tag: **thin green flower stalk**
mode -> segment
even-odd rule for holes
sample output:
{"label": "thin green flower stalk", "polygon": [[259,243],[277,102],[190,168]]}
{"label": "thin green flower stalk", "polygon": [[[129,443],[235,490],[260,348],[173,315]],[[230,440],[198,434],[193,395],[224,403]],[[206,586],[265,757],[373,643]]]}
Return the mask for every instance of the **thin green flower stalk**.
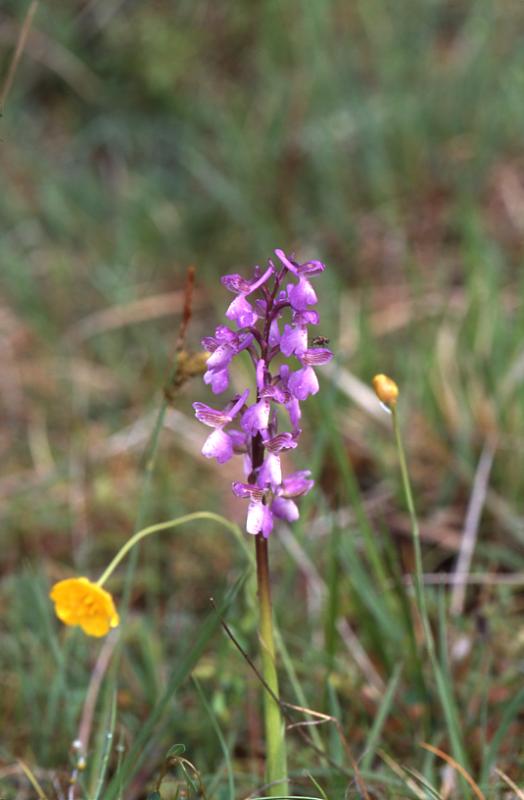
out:
{"label": "thin green flower stalk", "polygon": [[212,512],[200,511],[149,526],[135,533],[121,548],[96,582],[92,581],[85,577],[74,577],[61,580],[53,585],[50,596],[54,603],[57,616],[65,624],[71,626],[80,626],[87,635],[101,637],[120,624],[120,619],[112,595],[102,587],[114,571],[127,555],[140,541],[153,534],[170,529],[175,529],[186,523],[198,520],[217,522],[231,532],[240,543],[251,564],[254,560],[252,554],[246,543],[238,526],[220,515]]}
{"label": "thin green flower stalk", "polygon": [[445,717],[455,758],[466,768],[467,761],[458,723],[458,716],[454,700],[447,685],[445,676],[437,655],[429,618],[426,596],[424,589],[422,553],[420,538],[420,529],[416,511],[403,442],[397,407],[399,392],[397,384],[390,378],[382,373],[374,377],[372,382],[375,392],[383,407],[392,416],[393,428],[401,475],[401,480],[405,499],[410,519],[415,563],[415,598],[423,629],[425,645],[431,662],[439,697]]}
{"label": "thin green flower stalk", "polygon": [[426,640],[426,644],[430,655],[434,656],[434,641],[430,625],[425,592],[424,593],[422,553],[420,539],[420,529],[415,509],[413,496],[402,438],[396,405],[391,408],[393,425],[401,475],[403,490],[410,519],[415,561],[415,592]]}
{"label": "thin green flower stalk", "polygon": [[426,599],[423,584],[423,573],[422,554],[420,540],[420,530],[415,508],[413,496],[402,438],[397,408],[398,388],[394,381],[385,375],[379,374],[374,377],[373,384],[376,394],[386,411],[392,415],[393,427],[399,462],[403,489],[410,519],[415,561],[415,589],[416,599],[423,627],[426,645],[432,659],[435,655],[434,642],[429,621]]}
{"label": "thin green flower stalk", "polygon": [[192,521],[199,520],[207,520],[217,522],[231,531],[237,540],[240,541],[246,554],[250,557],[251,553],[244,540],[238,526],[220,515],[213,512],[203,511],[191,513],[183,516],[160,523],[156,523],[141,530],[134,534],[121,548],[96,582],[97,586],[102,587],[113,572],[126,556],[133,547],[143,539],[153,534],[169,529],[173,529]]}

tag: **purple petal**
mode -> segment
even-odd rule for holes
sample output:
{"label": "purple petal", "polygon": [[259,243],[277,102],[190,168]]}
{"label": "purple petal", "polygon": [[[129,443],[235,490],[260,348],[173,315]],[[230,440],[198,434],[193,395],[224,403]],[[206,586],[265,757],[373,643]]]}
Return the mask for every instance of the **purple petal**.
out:
{"label": "purple petal", "polygon": [[259,317],[265,317],[267,308],[267,304],[265,300],[261,298],[254,298],[254,306]]}
{"label": "purple petal", "polygon": [[230,291],[237,293],[247,294],[250,290],[250,282],[239,274],[229,274],[221,277],[221,283]]}
{"label": "purple petal", "polygon": [[228,429],[228,434],[232,441],[235,454],[236,453],[245,453],[248,446],[248,438],[245,432],[240,430],[232,429]]}
{"label": "purple petal", "polygon": [[266,449],[275,453],[284,450],[292,449],[297,446],[297,442],[295,436],[288,432],[283,432],[264,442]]}
{"label": "purple petal", "polygon": [[277,318],[274,318],[271,323],[270,327],[269,336],[269,343],[272,348],[278,345],[280,341],[280,334],[278,322]]}
{"label": "purple petal", "polygon": [[203,349],[211,353],[217,350],[218,344],[215,338],[210,336],[202,338],[201,343]]}
{"label": "purple petal", "polygon": [[306,365],[322,365],[331,361],[333,357],[333,353],[328,349],[319,347],[305,350],[300,356],[302,363]]}
{"label": "purple petal", "polygon": [[307,366],[291,374],[288,382],[288,386],[293,395],[300,401],[307,399],[310,395],[315,394],[319,391],[319,385],[318,380],[314,371],[311,367]]}
{"label": "purple petal", "polygon": [[232,483],[232,491],[237,497],[244,498],[248,498],[260,501],[264,495],[264,491],[255,485],[236,481]]}
{"label": "purple petal", "polygon": [[245,333],[236,337],[236,353],[238,353],[249,347],[254,338],[252,333]]}
{"label": "purple petal", "polygon": [[268,452],[258,473],[257,479],[257,483],[261,488],[265,488],[268,485],[274,489],[282,483],[282,473],[280,457],[274,453]]}
{"label": "purple petal", "polygon": [[288,298],[293,308],[298,311],[306,310],[308,305],[313,305],[317,303],[317,297],[312,285],[307,279],[301,276],[298,283],[288,288]]}
{"label": "purple petal", "polygon": [[202,449],[202,454],[207,458],[215,458],[218,463],[224,463],[232,457],[233,453],[233,444],[231,439],[227,433],[219,428],[211,433],[206,440]]}
{"label": "purple petal", "polygon": [[249,302],[245,298],[243,294],[239,294],[229,306],[225,313],[226,317],[236,322],[239,327],[249,327],[254,325],[258,319],[258,316]]}
{"label": "purple petal", "polygon": [[196,402],[192,404],[195,411],[195,415],[198,420],[209,427],[218,428],[223,426],[230,421],[230,417],[223,411],[218,410],[200,402]]}
{"label": "purple petal", "polygon": [[248,388],[242,394],[238,396],[232,401],[228,415],[230,420],[234,419],[234,418],[243,406],[248,398],[250,391]]}
{"label": "purple petal", "polygon": [[220,344],[208,358],[206,364],[207,369],[217,370],[222,369],[228,365],[232,359],[235,353],[234,349],[232,348],[230,344]]}
{"label": "purple petal", "polygon": [[293,316],[293,323],[299,325],[318,325],[319,321],[319,315],[317,311],[313,309],[306,310],[294,311]]}
{"label": "purple petal", "polygon": [[219,325],[215,330],[215,338],[219,344],[223,344],[228,342],[233,343],[237,338],[237,334],[226,325]]}
{"label": "purple petal", "polygon": [[258,267],[255,268],[255,280],[249,281],[238,274],[231,274],[223,276],[221,279],[222,284],[229,290],[239,294],[247,295],[259,288],[261,285],[267,281],[274,271],[274,267],[270,264],[266,270],[261,276],[259,273],[260,271]]}
{"label": "purple petal", "polygon": [[273,516],[268,506],[259,501],[251,501],[249,504],[246,525],[246,529],[248,533],[256,535],[262,533],[266,539],[271,532],[273,527]]}
{"label": "purple petal", "polygon": [[280,367],[279,373],[281,381],[284,386],[286,386],[291,372],[290,368],[288,364],[282,364]]}
{"label": "purple petal", "polygon": [[233,342],[236,338],[237,335],[226,326],[222,325],[216,328],[215,334],[214,338],[210,336],[202,338],[201,343],[203,348],[209,352],[214,352],[220,344],[221,345]]}
{"label": "purple petal", "polygon": [[256,383],[258,391],[263,390],[265,381],[266,371],[266,365],[264,359],[259,359],[256,366]]}
{"label": "purple petal", "polygon": [[299,402],[297,398],[293,398],[288,402],[286,404],[286,408],[288,412],[291,424],[295,432],[298,432],[298,425],[300,421],[301,417],[301,410]]}
{"label": "purple petal", "polygon": [[314,485],[314,482],[311,478],[311,470],[300,470],[284,478],[279,495],[287,498],[299,496],[303,495],[309,492]]}
{"label": "purple petal", "polygon": [[280,387],[277,385],[267,385],[262,389],[260,393],[261,397],[271,399],[278,403],[284,404],[288,402],[290,398],[290,394],[288,390],[284,387]]}
{"label": "purple petal", "polygon": [[299,274],[304,275],[313,275],[322,273],[325,269],[325,264],[318,260],[312,260],[299,265],[298,270]]}
{"label": "purple petal", "polygon": [[270,404],[268,400],[262,399],[246,410],[241,419],[241,426],[246,432],[254,436],[258,432],[267,428],[269,420]]}
{"label": "purple petal", "polygon": [[274,250],[275,254],[287,269],[296,275],[298,271],[297,269],[297,265],[290,260],[285,254],[283,250],[278,249]]}
{"label": "purple petal", "polygon": [[272,513],[270,507],[264,504],[263,509],[264,509],[262,527],[262,533],[264,538],[268,538],[272,531],[274,522]]}
{"label": "purple petal", "polygon": [[287,357],[288,357],[295,353],[299,354],[303,352],[307,349],[307,329],[302,326],[291,326],[286,324],[281,338],[280,345],[281,352]]}
{"label": "purple petal", "polygon": [[271,505],[271,510],[275,516],[288,522],[296,521],[299,517],[299,509],[293,500],[280,497],[275,497]]}
{"label": "purple petal", "polygon": [[264,273],[250,284],[249,293],[253,292],[266,282],[274,272],[274,267],[271,261],[269,265]]}
{"label": "purple petal", "polygon": [[209,370],[204,374],[203,379],[205,384],[210,385],[214,394],[220,394],[228,388],[229,384],[229,376],[227,368],[226,369],[217,371],[218,370]]}

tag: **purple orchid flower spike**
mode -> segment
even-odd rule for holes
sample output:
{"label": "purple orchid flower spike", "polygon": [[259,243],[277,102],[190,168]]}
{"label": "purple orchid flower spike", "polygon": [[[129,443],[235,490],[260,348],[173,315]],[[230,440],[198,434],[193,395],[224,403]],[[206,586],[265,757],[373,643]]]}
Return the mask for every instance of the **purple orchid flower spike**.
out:
{"label": "purple orchid flower spike", "polygon": [[[246,532],[268,538],[273,528],[275,517],[291,522],[299,518],[299,511],[294,499],[310,491],[314,483],[307,469],[284,477],[281,457],[283,452],[296,448],[300,434],[301,402],[320,390],[314,367],[328,363],[334,357],[328,348],[309,345],[308,327],[319,323],[319,314],[313,307],[317,302],[317,296],[309,279],[326,269],[320,261],[299,262],[276,249],[277,262],[269,261],[265,272],[256,266],[251,281],[235,273],[221,278],[224,287],[237,295],[226,311],[226,318],[237,326],[237,331],[225,325],[218,326],[214,336],[204,338],[201,345],[210,353],[204,380],[217,395],[229,387],[229,369],[232,361],[243,349],[249,353],[255,369],[256,399],[251,405],[246,405],[249,389],[236,397],[221,411],[201,403],[194,403],[196,418],[213,429],[202,449],[202,454],[223,464],[236,453],[243,453],[246,481],[233,483],[233,494],[248,501]],[[278,432],[279,408],[286,412],[292,430]],[[238,416],[238,427],[230,427]],[[274,359],[279,363],[272,368]]]}

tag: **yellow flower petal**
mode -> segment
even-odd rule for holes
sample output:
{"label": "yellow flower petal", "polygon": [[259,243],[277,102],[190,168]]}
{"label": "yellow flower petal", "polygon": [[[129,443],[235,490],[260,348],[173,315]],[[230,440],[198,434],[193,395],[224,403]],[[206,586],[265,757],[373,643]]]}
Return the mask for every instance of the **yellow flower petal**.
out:
{"label": "yellow flower petal", "polygon": [[55,611],[58,618],[67,625],[79,625],[85,633],[91,636],[100,637],[106,635],[110,629],[119,625],[119,617],[111,594],[85,577],[79,577],[62,580],[53,586],[49,596],[55,604]]}
{"label": "yellow flower petal", "polygon": [[399,393],[398,385],[390,378],[384,374],[376,374],[373,379],[372,382],[376,395],[383,404],[388,407],[392,407],[396,405],[397,400]]}

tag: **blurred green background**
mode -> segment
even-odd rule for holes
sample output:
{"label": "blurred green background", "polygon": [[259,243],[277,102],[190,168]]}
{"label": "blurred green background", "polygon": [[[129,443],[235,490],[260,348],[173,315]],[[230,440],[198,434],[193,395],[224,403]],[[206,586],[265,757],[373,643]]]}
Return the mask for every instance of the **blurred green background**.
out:
{"label": "blurred green background", "polygon": [[[320,395],[307,403],[304,443],[293,459],[298,468],[312,467],[318,482],[295,533],[304,559],[275,535],[276,609],[310,706],[342,716],[357,756],[368,739],[377,712],[367,678],[348,659],[336,625],[349,619],[385,685],[405,649],[410,621],[393,632],[386,584],[412,568],[407,524],[387,422],[366,389],[374,372],[389,372],[401,385],[401,410],[422,524],[427,570],[439,574],[453,569],[481,451],[495,453],[472,570],[495,578],[473,589],[453,635],[467,637],[470,656],[450,668],[450,684],[456,684],[472,772],[487,782],[486,747],[521,685],[522,627],[524,444],[524,268],[524,5],[518,0],[348,0],[162,1],[41,0],[0,121],[0,463],[2,683],[1,709],[6,735],[0,749],[6,771],[16,755],[44,770],[65,769],[97,647],[57,629],[46,604],[47,585],[73,569],[93,575],[133,530],[144,485],[144,453],[174,353],[187,267],[196,266],[194,313],[185,343],[190,352],[219,323],[229,298],[218,277],[265,261],[276,247],[327,263],[328,270],[316,282],[323,319],[321,329],[336,354],[335,368],[325,372]],[[242,561],[221,532],[210,530],[150,541],[136,576],[119,699],[121,737],[132,742],[163,684],[169,666],[209,610],[208,597],[231,583]],[[175,393],[143,510],[147,523],[197,509],[213,509],[241,522],[245,508],[228,491],[240,465],[218,469],[198,455],[206,432],[192,418],[191,401],[211,399],[198,377]],[[217,634],[201,669],[207,695],[241,771],[248,756],[242,749],[245,680],[251,681],[247,703],[256,706],[256,683],[240,656]],[[190,687],[181,695],[177,733],[158,731],[143,781],[125,796],[138,797],[173,739],[190,743],[193,761],[213,774],[221,755]],[[382,744],[395,758],[435,776],[437,765],[413,747],[420,697],[408,678],[381,730]],[[3,0],[0,11],[0,75],[6,74],[29,3]],[[236,613],[237,634],[255,647],[253,608],[246,602]],[[524,766],[501,734],[502,766],[517,779]],[[511,738],[522,732],[520,705],[509,714]],[[313,770],[317,759],[295,753],[296,763]],[[329,515],[338,506],[348,512],[343,524]],[[317,569],[327,594],[315,594]],[[408,654],[403,676],[417,673]],[[290,592],[300,601],[277,609]],[[493,716],[485,709],[484,695],[495,702]],[[330,734],[325,737],[337,758],[339,746]],[[41,738],[40,719],[55,736]],[[478,642],[492,653],[485,663]],[[434,614],[444,595],[434,593]],[[118,596],[123,575],[111,585]]]}

